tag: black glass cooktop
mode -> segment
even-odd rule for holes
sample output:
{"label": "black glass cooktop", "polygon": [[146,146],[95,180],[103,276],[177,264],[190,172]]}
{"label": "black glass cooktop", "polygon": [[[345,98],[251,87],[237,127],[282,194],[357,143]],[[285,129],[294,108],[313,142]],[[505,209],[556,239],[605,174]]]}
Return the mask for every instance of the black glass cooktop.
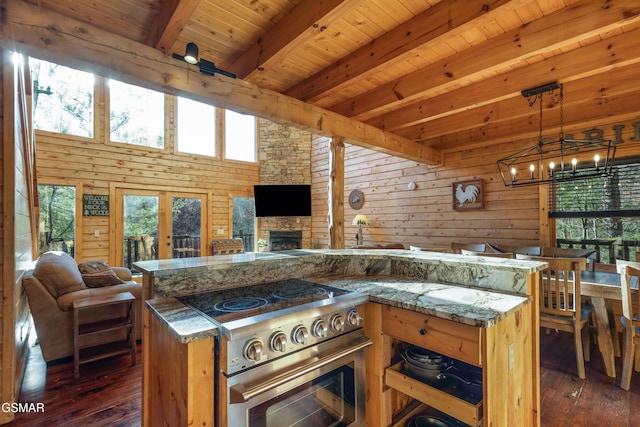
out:
{"label": "black glass cooktop", "polygon": [[183,303],[201,312],[212,319],[220,323],[228,322],[252,316],[273,312],[314,302],[332,298],[350,293],[344,290],[299,279],[288,279],[269,283],[225,290],[209,292],[181,297],[177,298]]}

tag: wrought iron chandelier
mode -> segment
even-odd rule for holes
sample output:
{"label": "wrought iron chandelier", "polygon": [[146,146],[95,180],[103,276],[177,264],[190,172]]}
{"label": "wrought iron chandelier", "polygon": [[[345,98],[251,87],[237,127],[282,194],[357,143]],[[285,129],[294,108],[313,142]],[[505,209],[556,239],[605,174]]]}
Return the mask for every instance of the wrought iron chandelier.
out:
{"label": "wrought iron chandelier", "polygon": [[[512,187],[576,180],[595,177],[610,176],[615,156],[615,143],[610,140],[597,139],[579,140],[565,137],[563,131],[563,85],[554,82],[521,91],[531,107],[538,101],[539,107],[539,129],[538,142],[533,146],[496,161],[505,186]],[[560,131],[557,139],[543,139],[542,128],[543,96],[547,92],[553,104],[559,104],[560,114]]]}

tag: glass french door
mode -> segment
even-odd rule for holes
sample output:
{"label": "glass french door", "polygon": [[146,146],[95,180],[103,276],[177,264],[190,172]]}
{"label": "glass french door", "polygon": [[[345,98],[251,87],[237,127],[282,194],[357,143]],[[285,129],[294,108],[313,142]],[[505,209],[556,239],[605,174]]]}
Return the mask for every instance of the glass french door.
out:
{"label": "glass french door", "polygon": [[137,261],[190,257],[206,255],[206,248],[202,243],[206,236],[207,194],[133,189],[116,189],[116,256],[118,261],[130,268],[133,263]]}

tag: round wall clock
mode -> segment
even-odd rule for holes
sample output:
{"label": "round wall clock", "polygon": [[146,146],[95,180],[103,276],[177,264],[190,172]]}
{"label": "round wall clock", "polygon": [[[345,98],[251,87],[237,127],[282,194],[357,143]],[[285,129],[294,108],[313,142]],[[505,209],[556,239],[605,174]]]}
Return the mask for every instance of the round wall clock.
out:
{"label": "round wall clock", "polygon": [[355,189],[353,190],[352,190],[349,196],[349,204],[351,208],[357,210],[361,208],[363,206],[364,202],[364,194],[359,190]]}

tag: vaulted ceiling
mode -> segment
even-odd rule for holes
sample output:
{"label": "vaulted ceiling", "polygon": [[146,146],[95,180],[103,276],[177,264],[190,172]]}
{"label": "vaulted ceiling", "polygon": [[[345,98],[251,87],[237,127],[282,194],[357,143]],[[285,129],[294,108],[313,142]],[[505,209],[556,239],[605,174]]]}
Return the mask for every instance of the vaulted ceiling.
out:
{"label": "vaulted ceiling", "polygon": [[[303,102],[295,106],[308,104],[353,120],[345,123],[363,123],[401,140],[407,140],[438,152],[534,137],[539,129],[537,110],[530,108],[520,91],[554,81],[564,84],[564,121],[567,132],[575,125],[606,123],[637,116],[640,109],[640,2],[633,0],[229,0],[31,0],[27,3],[162,51],[183,54],[188,41],[196,43],[201,57],[260,89],[266,89]],[[557,113],[545,121],[545,128],[558,127]],[[553,110],[553,102],[544,106]]]}

